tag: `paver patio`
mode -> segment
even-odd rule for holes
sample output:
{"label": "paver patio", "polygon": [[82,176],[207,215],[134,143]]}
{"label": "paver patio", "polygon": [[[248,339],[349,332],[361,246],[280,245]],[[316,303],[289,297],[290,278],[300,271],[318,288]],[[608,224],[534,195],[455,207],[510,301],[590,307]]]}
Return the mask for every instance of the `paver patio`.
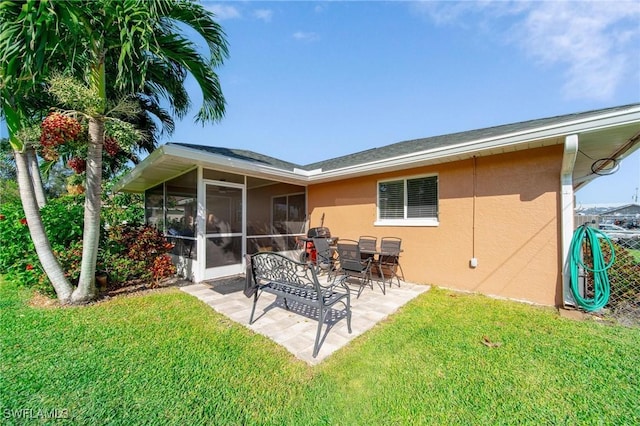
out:
{"label": "paver patio", "polygon": [[352,333],[348,333],[344,311],[333,309],[325,321],[322,332],[320,349],[316,358],[311,357],[317,328],[317,312],[307,306],[289,303],[290,311],[286,310],[283,301],[270,294],[263,292],[257,303],[254,324],[248,324],[254,297],[248,298],[244,295],[244,276],[182,286],[182,290],[198,298],[218,312],[258,333],[262,334],[284,347],[298,358],[312,365],[317,364],[355,338],[371,328],[377,323],[396,311],[402,306],[420,294],[429,290],[430,286],[402,282],[400,287],[387,288],[385,295],[374,282],[374,289],[366,287],[359,298],[356,298],[358,285],[351,285]]}

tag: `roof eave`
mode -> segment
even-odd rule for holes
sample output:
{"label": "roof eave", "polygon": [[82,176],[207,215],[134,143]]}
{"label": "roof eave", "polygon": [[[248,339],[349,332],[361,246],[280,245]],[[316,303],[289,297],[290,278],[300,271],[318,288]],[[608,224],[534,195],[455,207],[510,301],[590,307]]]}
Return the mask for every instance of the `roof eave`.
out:
{"label": "roof eave", "polygon": [[175,159],[183,160],[185,167],[205,166],[256,177],[276,179],[282,182],[305,186],[309,184],[325,182],[422,166],[462,160],[478,156],[491,155],[563,143],[567,135],[584,133],[640,121],[640,106],[623,110],[554,124],[488,138],[479,139],[458,144],[406,154],[390,158],[363,163],[330,170],[306,170],[300,169],[286,170],[249,161],[229,157],[179,145],[164,145],[158,148],[114,186],[116,191],[123,190],[134,192],[142,192],[154,185],[134,184],[150,167]]}
{"label": "roof eave", "polygon": [[[222,155],[205,152],[195,149],[178,145],[167,144],[159,147],[114,186],[115,191],[143,192],[147,189],[156,185],[153,184],[136,184],[136,180],[152,167],[177,159],[189,162],[189,166],[185,166],[182,172],[175,174],[178,175],[197,166],[214,167],[218,170],[258,177],[269,177],[285,183],[300,184],[305,182],[309,172],[301,169],[290,171],[271,166],[259,164],[251,161],[241,160]],[[166,175],[155,184],[157,184],[174,176]]]}
{"label": "roof eave", "polygon": [[640,106],[620,112],[610,113],[547,126],[493,137],[480,139],[450,146],[427,150],[395,157],[327,171],[310,176],[308,181],[317,183],[376,173],[387,172],[409,168],[467,159],[475,156],[494,155],[514,151],[564,143],[564,137],[573,134],[578,134],[640,121]]}

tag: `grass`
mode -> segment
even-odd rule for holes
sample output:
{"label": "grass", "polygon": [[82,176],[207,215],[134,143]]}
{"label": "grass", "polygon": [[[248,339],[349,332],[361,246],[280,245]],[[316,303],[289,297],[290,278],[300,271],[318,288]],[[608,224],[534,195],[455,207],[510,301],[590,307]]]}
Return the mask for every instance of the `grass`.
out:
{"label": "grass", "polygon": [[633,257],[634,261],[636,264],[640,264],[640,250],[636,249],[627,249],[628,253]]}
{"label": "grass", "polygon": [[[559,317],[554,310],[434,289],[415,300],[318,366],[310,367],[264,337],[226,319],[202,303],[174,288],[134,297],[124,297],[82,308],[37,308],[27,305],[32,293],[0,281],[0,416],[5,424],[22,423],[24,416],[43,417],[57,409],[77,424],[276,425],[469,424],[639,424],[640,366],[639,330],[605,325],[591,321],[578,322]],[[481,343],[484,338],[499,345],[491,348]]]}

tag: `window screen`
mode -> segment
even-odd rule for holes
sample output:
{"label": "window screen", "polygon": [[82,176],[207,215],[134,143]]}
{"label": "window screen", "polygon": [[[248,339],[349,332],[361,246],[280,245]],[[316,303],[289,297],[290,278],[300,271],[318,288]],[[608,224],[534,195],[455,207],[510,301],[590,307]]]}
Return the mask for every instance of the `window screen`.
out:
{"label": "window screen", "polygon": [[393,181],[391,182],[383,182],[379,184],[379,194],[380,216],[381,219],[400,219],[404,218],[404,181]]}
{"label": "window screen", "polygon": [[430,176],[417,178],[392,181],[380,182],[378,187],[379,213],[380,219],[437,219],[438,215],[438,185],[437,176]]}
{"label": "window screen", "polygon": [[438,196],[437,191],[437,177],[427,177],[416,179],[407,179],[407,218],[437,218],[438,214],[437,207]]}

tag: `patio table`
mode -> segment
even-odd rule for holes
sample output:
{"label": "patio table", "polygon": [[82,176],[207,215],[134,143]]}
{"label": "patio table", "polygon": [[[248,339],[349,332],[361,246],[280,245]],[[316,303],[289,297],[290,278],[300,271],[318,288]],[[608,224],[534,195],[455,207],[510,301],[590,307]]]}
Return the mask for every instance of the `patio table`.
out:
{"label": "patio table", "polygon": [[377,246],[375,250],[369,249],[360,249],[361,254],[371,255],[372,260],[372,264],[375,265],[382,280],[384,285],[386,285],[385,278],[382,268],[380,265],[380,261],[381,257],[388,256],[399,256],[399,253],[403,252],[403,248],[398,252],[383,251]]}

